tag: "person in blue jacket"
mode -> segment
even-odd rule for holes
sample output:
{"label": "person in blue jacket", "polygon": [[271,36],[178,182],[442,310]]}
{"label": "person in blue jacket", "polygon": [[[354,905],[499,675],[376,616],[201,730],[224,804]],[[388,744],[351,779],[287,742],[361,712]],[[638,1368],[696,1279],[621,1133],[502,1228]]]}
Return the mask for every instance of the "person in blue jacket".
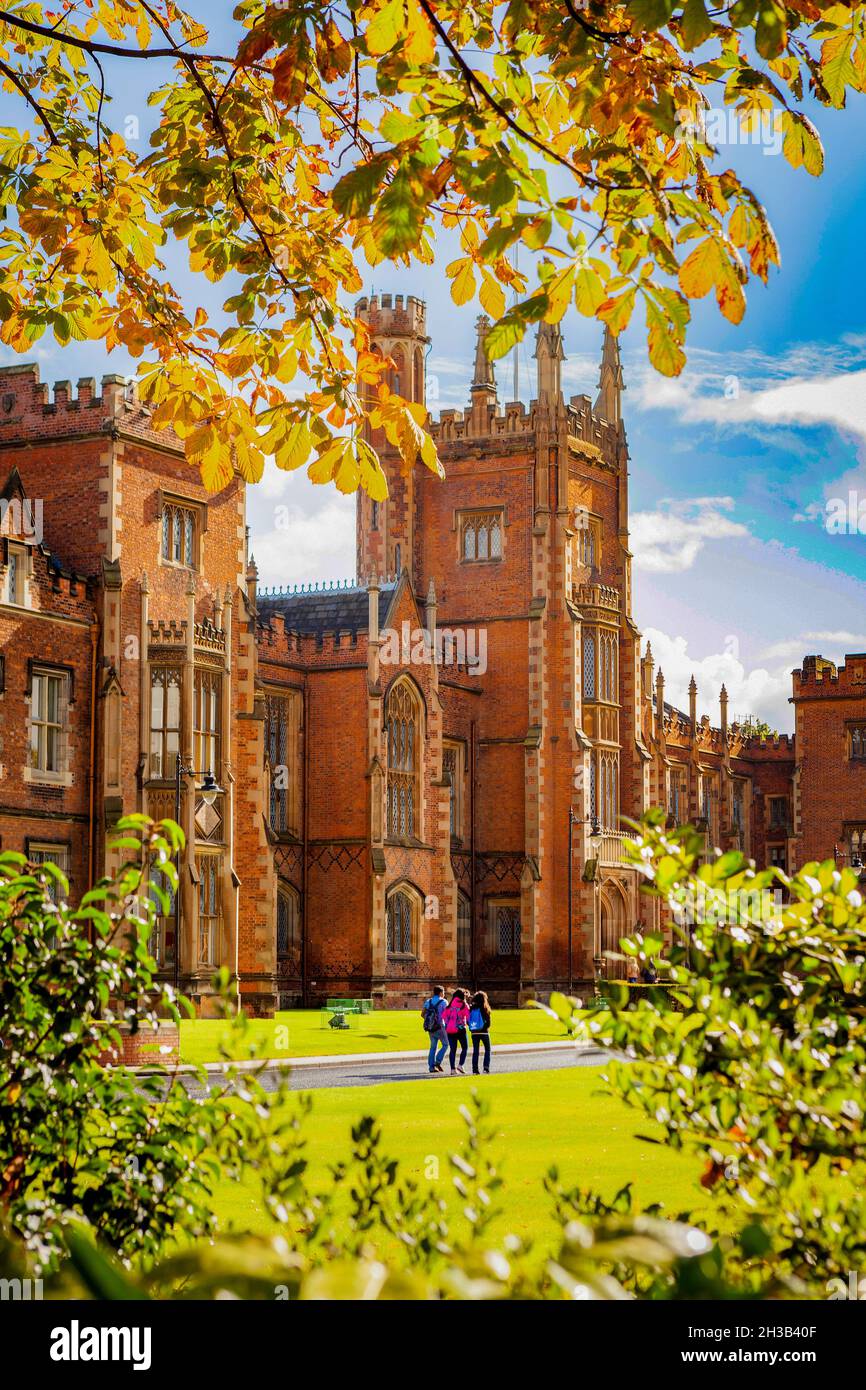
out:
{"label": "person in blue jacket", "polygon": [[442,1017],[446,1007],[446,1001],[442,987],[437,985],[433,989],[431,996],[422,1007],[421,1014],[425,1031],[429,1035],[428,1069],[431,1074],[443,1073],[442,1061],[448,1046],[448,1040]]}
{"label": "person in blue jacket", "polygon": [[472,996],[468,1024],[473,1046],[472,1067],[473,1074],[478,1074],[479,1053],[482,1045],[484,1049],[483,1073],[488,1074],[490,1070],[491,1046],[490,1040],[491,1010],[487,994],[482,990]]}

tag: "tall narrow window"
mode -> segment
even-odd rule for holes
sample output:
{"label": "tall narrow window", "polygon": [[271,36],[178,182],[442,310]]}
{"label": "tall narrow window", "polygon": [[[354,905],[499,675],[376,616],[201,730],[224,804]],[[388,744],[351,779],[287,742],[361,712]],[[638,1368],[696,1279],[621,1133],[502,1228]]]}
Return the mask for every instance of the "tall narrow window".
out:
{"label": "tall narrow window", "polygon": [[178,503],[168,502],[163,504],[161,522],[161,555],[163,560],[169,563],[189,568],[196,568],[196,535],[197,513],[195,508],[184,506]]}
{"label": "tall narrow window", "polygon": [[8,543],[7,548],[7,561],[3,601],[11,605],[22,606],[25,601],[25,585],[27,561],[27,553],[25,547]]}
{"label": "tall narrow window", "polygon": [[413,394],[413,400],[417,403],[424,403],[424,369],[422,353],[420,348],[416,348],[414,355]]}
{"label": "tall narrow window", "polygon": [[681,825],[687,816],[687,800],[683,773],[680,769],[672,768],[669,773],[670,784],[669,811],[676,824]]}
{"label": "tall narrow window", "polygon": [[415,954],[414,940],[418,906],[413,897],[405,890],[397,890],[389,895],[386,905],[386,918],[387,952],[389,956],[410,956]]}
{"label": "tall narrow window", "polygon": [[[174,963],[175,924],[175,893],[170,881],[159,869],[151,868],[149,896],[153,906],[153,923],[149,946],[150,952],[161,970]],[[154,885],[161,891],[156,892]]]}
{"label": "tall narrow window", "polygon": [[472,960],[471,923],[471,905],[469,897],[460,890],[458,896],[457,919],[457,967],[459,976],[465,977],[471,969]]}
{"label": "tall narrow window", "polygon": [[593,701],[596,697],[596,645],[594,635],[590,632],[584,632],[583,639],[583,681],[584,687],[583,694],[585,699]]}
{"label": "tall narrow window", "polygon": [[452,839],[461,839],[463,832],[462,818],[463,768],[463,746],[457,743],[445,743],[443,749],[443,778],[447,781],[449,789],[449,828]]}
{"label": "tall narrow window", "polygon": [[194,714],[193,725],[194,747],[193,756],[195,769],[203,773],[212,772],[217,776],[220,768],[220,707],[221,679],[218,673],[205,668],[196,668],[194,680]]}
{"label": "tall narrow window", "polygon": [[269,694],[267,700],[267,754],[270,772],[270,821],[272,829],[278,833],[293,833],[297,831],[294,794],[295,764],[296,751],[294,745],[293,700],[287,695]]}
{"label": "tall narrow window", "polygon": [[371,506],[371,529],[374,530],[378,529],[379,523],[379,501],[372,501]]}
{"label": "tall narrow window", "polygon": [[418,833],[420,704],[409,681],[400,680],[394,686],[388,698],[386,717],[386,729],[388,768],[388,836],[397,839],[414,839]]}
{"label": "tall narrow window", "polygon": [[277,918],[276,949],[278,962],[292,961],[297,958],[300,947],[300,914],[298,893],[289,885],[280,885],[277,896]]}
{"label": "tall narrow window", "polygon": [[68,676],[64,673],[34,670],[32,677],[30,709],[30,766],[32,771],[47,779],[60,779],[63,774],[63,739],[66,717]]}
{"label": "tall narrow window", "polygon": [[589,797],[590,805],[589,809],[591,818],[596,818],[598,815],[598,788],[597,765],[596,754],[590,755],[590,774]]}
{"label": "tall narrow window", "polygon": [[180,742],[181,712],[181,675],[178,668],[153,667],[151,671],[150,758],[149,774],[151,778],[167,780],[174,777]]}
{"label": "tall narrow window", "polygon": [[849,726],[850,748],[850,755],[851,759],[866,759],[866,724],[857,724]]}
{"label": "tall narrow window", "polygon": [[196,865],[199,878],[198,905],[199,947],[199,964],[212,966],[218,964],[218,946],[221,917],[221,861],[218,855],[209,854],[196,856]]}

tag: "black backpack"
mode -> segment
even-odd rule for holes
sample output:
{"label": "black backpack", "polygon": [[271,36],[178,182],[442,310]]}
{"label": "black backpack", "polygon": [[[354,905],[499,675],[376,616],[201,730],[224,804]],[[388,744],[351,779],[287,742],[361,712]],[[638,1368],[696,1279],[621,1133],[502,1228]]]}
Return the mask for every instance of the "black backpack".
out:
{"label": "black backpack", "polygon": [[423,1021],[424,1031],[430,1033],[438,1030],[440,1025],[440,1009],[441,997],[428,1001],[424,1008]]}

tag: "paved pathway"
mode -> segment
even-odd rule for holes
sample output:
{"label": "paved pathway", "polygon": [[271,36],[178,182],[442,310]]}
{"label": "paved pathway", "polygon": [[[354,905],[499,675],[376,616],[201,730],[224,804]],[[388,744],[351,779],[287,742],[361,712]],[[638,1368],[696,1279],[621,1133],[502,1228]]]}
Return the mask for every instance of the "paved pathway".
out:
{"label": "paved pathway", "polygon": [[[425,1081],[429,1084],[441,1083],[446,1089],[453,1080],[465,1080],[461,1077],[452,1078],[448,1070],[431,1077],[426,1066],[426,1055],[420,1051],[408,1053],[355,1054],[343,1057],[299,1058],[290,1063],[268,1062],[260,1078],[266,1089],[276,1089],[280,1078],[288,1074],[290,1089],[303,1091],[324,1088],[360,1087],[399,1081]],[[553,1043],[505,1045],[493,1049],[492,1069],[495,1074],[544,1071],[581,1066],[600,1066],[607,1055],[595,1047],[564,1042]],[[218,1089],[221,1082],[221,1067],[209,1064],[207,1071],[208,1089]],[[204,1087],[191,1072],[182,1078],[190,1094],[203,1095]],[[483,1075],[477,1081],[483,1086]]]}

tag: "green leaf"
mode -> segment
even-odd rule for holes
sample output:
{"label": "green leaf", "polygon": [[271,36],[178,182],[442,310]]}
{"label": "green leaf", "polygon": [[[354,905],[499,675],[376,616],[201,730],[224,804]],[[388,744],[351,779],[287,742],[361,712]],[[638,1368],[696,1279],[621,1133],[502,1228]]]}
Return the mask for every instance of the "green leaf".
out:
{"label": "green leaf", "polygon": [[680,32],[683,48],[687,51],[692,51],[713,35],[713,24],[708,15],[705,4],[705,0],[686,0],[680,20]]}
{"label": "green leaf", "polygon": [[378,191],[385,179],[394,159],[393,153],[388,152],[374,156],[368,161],[360,164],[341,178],[331,192],[331,198],[338,211],[350,218],[357,220],[367,215]]}

